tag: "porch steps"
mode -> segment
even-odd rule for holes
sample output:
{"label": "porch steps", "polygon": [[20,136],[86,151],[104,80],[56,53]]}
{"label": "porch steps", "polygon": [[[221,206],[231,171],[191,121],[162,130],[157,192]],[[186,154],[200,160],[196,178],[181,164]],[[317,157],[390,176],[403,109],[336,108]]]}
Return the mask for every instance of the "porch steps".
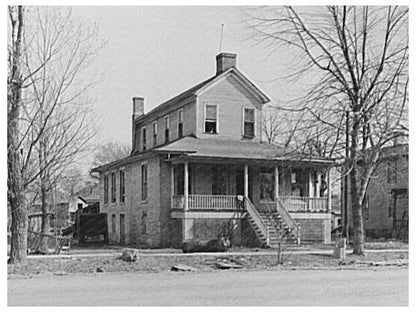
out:
{"label": "porch steps", "polygon": [[265,212],[258,212],[267,228],[267,232],[269,233],[269,239],[268,243],[265,235],[263,234],[253,218],[247,213],[247,218],[251,225],[251,226],[265,247],[276,247],[279,243],[280,240],[285,243],[292,243],[296,244],[297,240],[297,237],[295,233],[293,233],[289,226],[283,222],[282,218],[278,212],[267,213]]}

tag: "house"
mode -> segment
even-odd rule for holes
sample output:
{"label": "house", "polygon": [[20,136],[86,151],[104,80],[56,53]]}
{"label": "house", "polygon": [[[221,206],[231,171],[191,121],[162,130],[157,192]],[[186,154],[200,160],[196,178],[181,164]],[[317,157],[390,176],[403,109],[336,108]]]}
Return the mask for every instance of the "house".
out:
{"label": "house", "polygon": [[87,182],[86,186],[76,192],[71,198],[69,202],[70,212],[70,217],[71,221],[75,221],[75,213],[78,211],[82,211],[82,213],[99,213],[100,211],[99,207],[100,195],[100,183],[93,183]]}
{"label": "house", "polygon": [[186,239],[209,239],[227,235],[235,245],[273,245],[278,241],[277,228],[283,228],[296,240],[330,243],[331,219],[331,160],[300,154],[278,146],[262,142],[262,108],[271,100],[236,67],[236,54],[220,53],[216,58],[216,71],[215,75],[144,114],[144,98],[133,97],[132,136],[132,156],[92,169],[100,174],[100,209],[108,215],[109,240],[121,244],[132,244],[153,247],[179,247]]}
{"label": "house", "polygon": [[368,189],[367,199],[364,211],[364,226],[367,237],[376,238],[382,237],[399,239],[408,241],[409,206],[408,199],[409,195],[408,191],[409,157],[409,149],[408,144],[399,144],[383,149],[381,153],[381,161],[371,179]]}

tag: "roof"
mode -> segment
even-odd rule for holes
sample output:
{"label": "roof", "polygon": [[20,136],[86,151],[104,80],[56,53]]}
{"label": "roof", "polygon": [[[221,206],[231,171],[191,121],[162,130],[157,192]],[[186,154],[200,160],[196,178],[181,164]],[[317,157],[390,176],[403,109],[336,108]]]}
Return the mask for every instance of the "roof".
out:
{"label": "roof", "polygon": [[188,136],[159,148],[154,149],[155,152],[164,153],[174,153],[183,154],[190,157],[239,159],[260,160],[289,160],[304,161],[326,163],[332,163],[332,159],[315,157],[295,152],[288,149],[274,144],[264,143],[248,142],[233,140],[209,139],[204,139]]}
{"label": "roof", "polygon": [[196,85],[174,97],[162,103],[149,112],[136,118],[135,120],[139,120],[159,111],[169,107],[170,106],[183,101],[202,92],[208,88],[214,83],[231,74],[235,74],[235,75],[243,85],[247,87],[251,92],[257,96],[262,103],[268,103],[270,100],[268,96],[255,85],[244,75],[240,71],[234,67],[232,67],[218,75],[216,75]]}

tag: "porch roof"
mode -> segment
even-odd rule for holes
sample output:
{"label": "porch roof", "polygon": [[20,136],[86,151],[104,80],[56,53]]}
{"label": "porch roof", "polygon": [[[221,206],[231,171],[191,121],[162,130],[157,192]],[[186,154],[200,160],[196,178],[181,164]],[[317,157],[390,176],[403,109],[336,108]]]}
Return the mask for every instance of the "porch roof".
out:
{"label": "porch roof", "polygon": [[321,158],[292,151],[286,148],[277,145],[266,143],[247,142],[234,140],[212,139],[204,139],[188,136],[159,148],[155,148],[155,152],[164,153],[173,153],[180,154],[194,158],[217,158],[257,160],[264,160],[271,161],[275,160],[296,161],[323,163],[331,164],[333,161],[327,158]]}

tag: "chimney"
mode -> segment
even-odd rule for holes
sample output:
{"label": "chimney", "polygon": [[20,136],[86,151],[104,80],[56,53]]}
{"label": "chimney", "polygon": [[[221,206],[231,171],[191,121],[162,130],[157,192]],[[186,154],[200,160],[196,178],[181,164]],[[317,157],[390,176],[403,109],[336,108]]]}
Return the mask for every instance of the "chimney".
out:
{"label": "chimney", "polygon": [[140,97],[133,97],[133,119],[140,116],[144,114],[144,98]]}
{"label": "chimney", "polygon": [[216,62],[217,66],[216,71],[216,75],[218,75],[232,67],[236,67],[236,61],[237,55],[233,53],[223,53],[225,52],[218,54],[216,57]]}

